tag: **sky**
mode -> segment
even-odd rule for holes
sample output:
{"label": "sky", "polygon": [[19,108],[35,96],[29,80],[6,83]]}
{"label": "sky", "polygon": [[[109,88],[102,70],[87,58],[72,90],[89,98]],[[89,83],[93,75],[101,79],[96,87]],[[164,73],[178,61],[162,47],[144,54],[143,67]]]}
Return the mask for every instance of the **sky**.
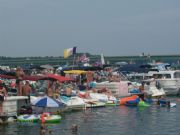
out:
{"label": "sky", "polygon": [[143,53],[153,55],[172,55],[180,54],[180,0],[0,0],[0,56],[20,57],[41,56],[63,56],[63,50],[77,45],[77,53],[83,53],[87,52],[93,54],[100,54],[102,53],[106,56],[120,56],[139,55]]}

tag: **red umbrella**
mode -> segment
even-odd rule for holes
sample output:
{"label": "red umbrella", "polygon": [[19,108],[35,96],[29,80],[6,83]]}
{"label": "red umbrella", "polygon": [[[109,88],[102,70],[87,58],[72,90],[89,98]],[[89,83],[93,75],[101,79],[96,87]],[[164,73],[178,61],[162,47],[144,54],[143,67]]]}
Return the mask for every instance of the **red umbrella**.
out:
{"label": "red umbrella", "polygon": [[[52,74],[46,74],[48,75],[38,76],[25,76],[21,79],[24,80],[36,81],[39,80],[56,80],[60,82],[71,81],[73,81],[73,79],[66,77],[58,75]],[[0,74],[1,79],[2,78],[11,79],[16,79],[16,77],[14,76],[4,75]]]}
{"label": "red umbrella", "polygon": [[45,76],[24,76],[23,79],[24,80],[37,81],[44,77]]}
{"label": "red umbrella", "polygon": [[[21,79],[24,80],[36,81],[39,80],[45,76],[25,76]],[[12,79],[16,79],[16,77],[15,76],[5,75],[0,74],[0,78]]]}
{"label": "red umbrella", "polygon": [[0,74],[0,78],[12,79],[16,79],[16,77],[14,76],[4,75]]}
{"label": "red umbrella", "polygon": [[47,74],[47,75],[39,79],[40,80],[56,80],[60,82],[71,81],[73,81],[73,79],[66,77],[58,75],[52,74]]}

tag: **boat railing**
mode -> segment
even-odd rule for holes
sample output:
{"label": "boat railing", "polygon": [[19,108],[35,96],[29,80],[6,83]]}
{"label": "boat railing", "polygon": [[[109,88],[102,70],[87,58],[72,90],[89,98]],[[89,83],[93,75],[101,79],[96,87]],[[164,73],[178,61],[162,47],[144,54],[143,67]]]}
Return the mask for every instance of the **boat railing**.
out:
{"label": "boat railing", "polygon": [[126,81],[128,80],[128,77],[123,74],[124,73],[119,72],[119,77],[120,75],[121,80]]}

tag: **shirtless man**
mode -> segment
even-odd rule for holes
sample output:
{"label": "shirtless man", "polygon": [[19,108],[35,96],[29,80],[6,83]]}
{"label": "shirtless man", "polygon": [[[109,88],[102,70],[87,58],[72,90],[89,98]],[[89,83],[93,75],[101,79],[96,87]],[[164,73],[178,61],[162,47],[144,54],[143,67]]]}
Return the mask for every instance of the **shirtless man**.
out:
{"label": "shirtless man", "polygon": [[53,84],[51,81],[48,81],[48,87],[46,91],[47,96],[51,97],[52,99],[53,97],[53,86],[52,88]]}
{"label": "shirtless man", "polygon": [[24,73],[23,69],[19,67],[17,67],[16,72],[16,79],[21,80],[22,80],[25,74]]}
{"label": "shirtless man", "polygon": [[18,96],[22,96],[22,91],[23,85],[21,81],[17,80],[16,81],[16,88],[18,92],[17,94]]}
{"label": "shirtless man", "polygon": [[29,96],[31,92],[32,88],[30,86],[29,81],[26,81],[25,85],[22,87],[22,95],[25,96]]}

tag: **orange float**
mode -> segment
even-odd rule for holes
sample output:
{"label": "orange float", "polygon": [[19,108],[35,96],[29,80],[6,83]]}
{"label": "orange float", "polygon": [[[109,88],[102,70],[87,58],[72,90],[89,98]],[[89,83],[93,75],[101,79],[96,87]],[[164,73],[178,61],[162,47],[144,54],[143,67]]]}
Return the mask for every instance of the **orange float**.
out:
{"label": "orange float", "polygon": [[121,105],[125,105],[126,102],[131,100],[135,100],[138,96],[136,95],[132,95],[134,96],[126,97],[119,99],[119,104]]}

